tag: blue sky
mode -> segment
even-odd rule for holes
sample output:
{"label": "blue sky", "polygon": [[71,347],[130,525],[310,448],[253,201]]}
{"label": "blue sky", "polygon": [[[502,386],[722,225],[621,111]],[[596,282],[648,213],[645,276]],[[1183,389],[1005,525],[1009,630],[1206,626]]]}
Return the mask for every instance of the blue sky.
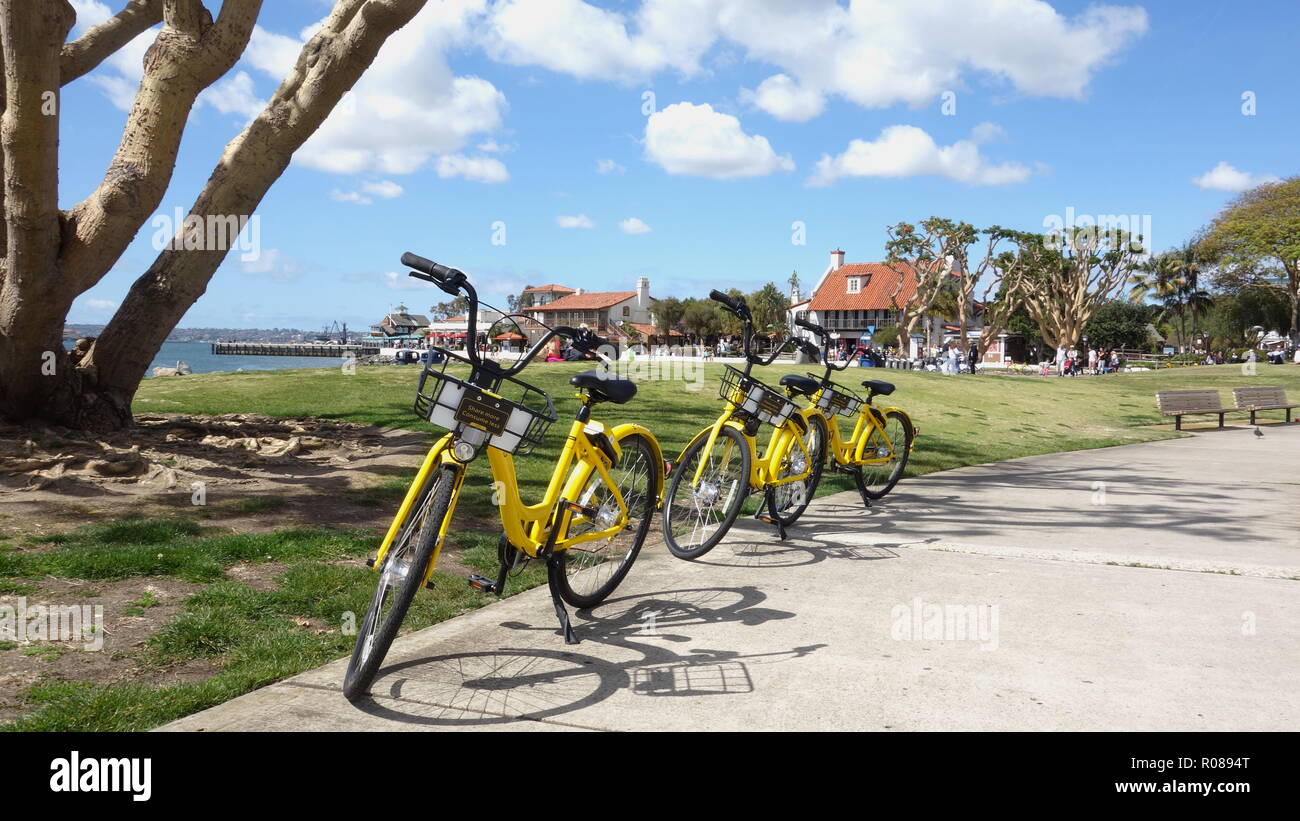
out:
{"label": "blue sky", "polygon": [[[406,249],[467,271],[486,299],[499,301],[527,284],[557,282],[590,290],[626,290],[647,275],[654,297],[703,295],[711,287],[755,288],[798,271],[805,284],[816,280],[837,245],[852,263],[882,258],[886,224],[935,215],[1036,230],[1054,213],[1150,215],[1155,248],[1179,245],[1245,184],[1295,174],[1300,112],[1294,55],[1300,24],[1295,2],[1097,4],[1014,0],[985,4],[930,0],[869,4],[659,0],[598,4],[567,0],[431,2],[384,50],[371,71],[260,205],[260,258],[248,264],[230,256],[181,326],[317,328],[335,319],[363,328],[399,302],[421,311],[444,296],[405,278],[396,260]],[[189,207],[223,149],[269,97],[307,30],[329,12],[322,0],[267,1],[246,57],[207,94],[190,118],[174,178],[158,212]],[[151,31],[98,71],[64,88],[60,174],[64,208],[93,190],[116,145]],[[75,302],[69,322],[103,322],[154,255],[154,229],[147,224],[110,275]],[[95,0],[75,0],[81,27],[117,10]],[[805,225],[806,244],[792,243],[794,222]],[[1245,92],[1254,94],[1255,115],[1242,114]]]}

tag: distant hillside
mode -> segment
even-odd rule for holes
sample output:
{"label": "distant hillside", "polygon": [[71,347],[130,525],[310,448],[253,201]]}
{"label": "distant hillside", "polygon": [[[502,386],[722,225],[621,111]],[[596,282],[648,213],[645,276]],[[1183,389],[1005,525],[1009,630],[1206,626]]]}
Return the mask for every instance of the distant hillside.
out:
{"label": "distant hillside", "polygon": [[[201,342],[224,341],[255,342],[289,342],[308,341],[319,335],[319,332],[307,332],[296,329],[243,329],[221,328],[176,328],[166,339],[171,342]],[[65,328],[67,337],[76,338],[99,335],[105,326],[101,324],[67,324]]]}

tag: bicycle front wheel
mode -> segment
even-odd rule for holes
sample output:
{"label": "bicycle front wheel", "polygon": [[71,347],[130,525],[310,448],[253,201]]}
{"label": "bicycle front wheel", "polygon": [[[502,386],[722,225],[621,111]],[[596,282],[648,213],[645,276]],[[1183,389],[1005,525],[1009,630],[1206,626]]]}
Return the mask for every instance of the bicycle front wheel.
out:
{"label": "bicycle front wheel", "polygon": [[[579,543],[558,552],[559,570],[558,586],[563,600],[578,608],[594,607],[612,593],[629,571],[648,533],[662,486],[662,464],[649,440],[642,434],[630,433],[617,441],[621,452],[619,461],[610,467],[609,472],[627,508],[628,520],[623,529],[612,537]],[[616,522],[620,512],[613,493],[597,472],[592,474],[577,501],[595,513],[593,517],[576,517],[569,526],[567,538],[609,529]]]}
{"label": "bicycle front wheel", "polygon": [[415,594],[424,583],[425,573],[435,550],[443,522],[449,513],[452,494],[456,483],[456,470],[445,465],[435,472],[426,490],[413,507],[406,523],[394,539],[379,570],[379,581],[365,618],[358,632],[357,640],[346,671],[343,689],[345,697],[354,702],[366,696],[380,666],[400,628]]}
{"label": "bicycle front wheel", "polygon": [[[703,452],[709,436],[703,434],[688,448],[681,461],[675,468],[667,489],[663,512],[663,529],[666,545],[675,556],[685,559],[699,558],[713,548],[725,535],[736,519],[748,493],[751,458],[749,447],[742,433],[728,424],[722,428],[708,453]],[[691,484],[701,462],[704,467],[699,483]]]}
{"label": "bicycle front wheel", "polygon": [[885,415],[883,428],[873,427],[864,450],[864,457],[869,459],[882,458],[883,454],[890,457],[886,460],[861,465],[855,473],[856,484],[861,495],[867,500],[879,500],[891,491],[901,478],[908,460],[914,437],[914,430],[910,419],[902,411],[892,410]]}

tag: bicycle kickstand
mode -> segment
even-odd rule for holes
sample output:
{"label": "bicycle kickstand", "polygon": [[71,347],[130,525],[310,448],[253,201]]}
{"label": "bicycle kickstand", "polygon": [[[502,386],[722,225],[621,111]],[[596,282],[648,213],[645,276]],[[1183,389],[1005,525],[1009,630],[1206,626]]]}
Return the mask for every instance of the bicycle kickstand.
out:
{"label": "bicycle kickstand", "polygon": [[568,613],[559,590],[559,577],[564,569],[554,549],[554,545],[557,536],[560,513],[553,521],[548,539],[542,551],[547,564],[548,574],[548,585],[555,611],[565,643],[569,645],[580,643],[573,630]]}
{"label": "bicycle kickstand", "polygon": [[558,577],[563,571],[558,559],[553,555],[547,558],[548,568],[548,584],[556,614],[565,643],[569,645],[580,643],[573,630],[569,617],[558,588]]}
{"label": "bicycle kickstand", "polygon": [[[869,510],[872,506],[871,501],[864,496],[863,499],[864,506]],[[855,468],[855,470],[859,478],[859,481],[861,481],[861,467],[859,466]]]}

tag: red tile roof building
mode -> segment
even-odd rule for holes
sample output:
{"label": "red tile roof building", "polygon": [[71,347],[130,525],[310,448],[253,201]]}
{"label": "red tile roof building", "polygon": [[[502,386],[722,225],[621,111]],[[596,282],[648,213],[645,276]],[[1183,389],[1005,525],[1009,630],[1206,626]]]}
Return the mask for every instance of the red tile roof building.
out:
{"label": "red tile roof building", "polygon": [[[561,325],[576,327],[583,325],[603,336],[625,336],[620,329],[621,324],[653,324],[652,299],[648,294],[649,279],[642,277],[637,280],[637,290],[605,292],[588,292],[566,288],[567,293],[543,304],[522,307],[524,313],[550,326]],[[561,288],[564,286],[545,286],[553,288]]]}

